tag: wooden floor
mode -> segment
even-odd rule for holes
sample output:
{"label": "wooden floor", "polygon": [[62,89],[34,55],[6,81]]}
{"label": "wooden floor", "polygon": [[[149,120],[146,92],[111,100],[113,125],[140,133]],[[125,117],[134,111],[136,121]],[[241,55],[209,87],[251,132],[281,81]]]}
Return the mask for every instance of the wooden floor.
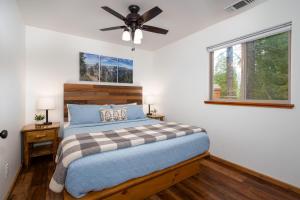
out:
{"label": "wooden floor", "polygon": [[[259,179],[249,175],[247,175],[211,160],[204,160],[201,165],[201,169],[199,174],[184,181],[168,189],[150,197],[147,200],[218,200],[296,200],[300,200],[300,195],[286,190],[265,182]],[[41,200],[45,199],[50,200],[61,200],[63,199],[62,195],[55,194],[48,190],[48,184],[53,172],[54,167],[50,157],[44,157],[40,158],[36,158],[29,169],[21,171],[11,195],[10,195],[9,200]]]}

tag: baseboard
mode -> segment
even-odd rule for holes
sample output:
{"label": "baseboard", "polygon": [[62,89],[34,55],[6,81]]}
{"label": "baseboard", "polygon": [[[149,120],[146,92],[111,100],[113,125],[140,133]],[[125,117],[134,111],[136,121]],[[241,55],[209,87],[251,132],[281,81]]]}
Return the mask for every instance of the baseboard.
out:
{"label": "baseboard", "polygon": [[284,182],[271,177],[260,173],[242,166],[231,162],[218,157],[213,155],[210,155],[210,159],[221,163],[237,170],[253,176],[261,179],[265,181],[275,185],[283,188],[287,190],[292,191],[298,194],[300,194],[300,188],[297,187]]}
{"label": "baseboard", "polygon": [[14,180],[11,185],[5,197],[4,196],[4,200],[7,200],[12,192],[16,184],[18,176],[19,176],[22,168],[22,164],[21,164],[17,172],[15,178],[14,176]]}

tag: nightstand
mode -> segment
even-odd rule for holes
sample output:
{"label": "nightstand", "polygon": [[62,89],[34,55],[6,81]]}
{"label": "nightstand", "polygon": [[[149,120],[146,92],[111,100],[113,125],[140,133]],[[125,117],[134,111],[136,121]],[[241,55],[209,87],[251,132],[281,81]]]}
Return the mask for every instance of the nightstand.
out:
{"label": "nightstand", "polygon": [[[28,167],[30,163],[30,158],[35,157],[52,154],[53,156],[54,161],[55,159],[56,153],[58,146],[58,135],[60,127],[60,123],[52,123],[51,125],[47,125],[39,127],[37,127],[33,124],[29,125],[23,127],[22,131],[23,137],[23,146],[24,164],[26,168]],[[36,146],[32,145],[34,144],[47,142],[51,140],[51,144],[43,144]]]}
{"label": "nightstand", "polygon": [[148,118],[154,119],[162,121],[164,121],[165,116],[160,114],[154,114],[150,115],[147,115]]}

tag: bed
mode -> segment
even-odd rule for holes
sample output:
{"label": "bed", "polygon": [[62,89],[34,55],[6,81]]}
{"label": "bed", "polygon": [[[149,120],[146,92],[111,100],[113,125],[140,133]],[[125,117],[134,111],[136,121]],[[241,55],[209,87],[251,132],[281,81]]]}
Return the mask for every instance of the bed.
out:
{"label": "bed", "polygon": [[[204,158],[208,156],[209,142],[209,138],[204,130],[189,135],[161,141],[95,154],[80,158],[72,162],[68,168],[64,188],[64,199],[132,199],[141,199],[145,198],[195,174],[199,171],[199,162]],[[135,102],[142,105],[142,87],[89,85],[85,84],[64,84],[64,111],[65,121],[68,121],[68,113],[67,104],[127,104]],[[145,118],[131,119],[114,122],[74,124],[68,124],[64,129],[63,137],[77,136],[86,133],[92,133],[105,132],[113,130],[129,129],[144,126],[155,126],[161,124],[156,120]]]}

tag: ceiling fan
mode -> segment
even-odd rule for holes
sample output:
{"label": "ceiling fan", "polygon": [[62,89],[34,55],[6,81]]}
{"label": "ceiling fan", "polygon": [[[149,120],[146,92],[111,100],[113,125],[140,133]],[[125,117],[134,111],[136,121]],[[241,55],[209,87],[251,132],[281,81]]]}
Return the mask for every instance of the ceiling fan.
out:
{"label": "ceiling fan", "polygon": [[133,41],[134,44],[141,44],[141,41],[143,37],[143,33],[142,30],[160,34],[167,34],[168,30],[161,28],[156,27],[143,24],[149,21],[158,15],[163,11],[158,7],[157,6],[149,10],[142,15],[138,14],[140,7],[136,5],[130,5],[128,8],[130,12],[126,17],[106,6],[101,7],[106,11],[118,18],[122,20],[125,24],[125,25],[106,28],[100,29],[102,31],[108,31],[112,30],[123,29],[122,40],[127,41]]}

